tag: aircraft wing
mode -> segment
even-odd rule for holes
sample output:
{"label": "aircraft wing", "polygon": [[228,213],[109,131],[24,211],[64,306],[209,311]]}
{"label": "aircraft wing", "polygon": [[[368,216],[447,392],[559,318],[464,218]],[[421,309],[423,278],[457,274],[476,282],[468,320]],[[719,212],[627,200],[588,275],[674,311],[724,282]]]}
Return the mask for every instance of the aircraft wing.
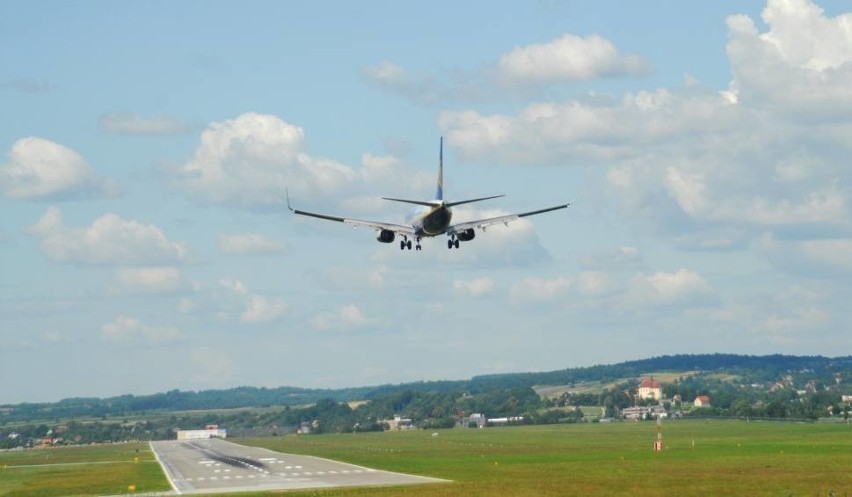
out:
{"label": "aircraft wing", "polygon": [[288,196],[288,208],[295,214],[313,217],[348,224],[355,226],[364,226],[379,230],[388,230],[398,234],[402,234],[414,237],[414,230],[412,226],[401,225],[397,224],[377,221],[363,220],[335,216],[305,211],[294,208],[290,205]]}
{"label": "aircraft wing", "polygon": [[489,226],[497,224],[506,224],[524,217],[535,215],[552,211],[567,208],[571,203],[560,205],[522,213],[506,215],[455,224],[448,227],[447,234],[456,234],[466,230],[476,228],[483,229]]}

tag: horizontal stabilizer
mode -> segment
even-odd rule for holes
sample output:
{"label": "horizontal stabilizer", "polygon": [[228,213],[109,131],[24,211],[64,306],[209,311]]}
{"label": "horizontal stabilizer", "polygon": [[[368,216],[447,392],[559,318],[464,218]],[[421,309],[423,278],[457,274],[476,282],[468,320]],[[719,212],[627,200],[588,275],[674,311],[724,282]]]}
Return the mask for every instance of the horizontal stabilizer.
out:
{"label": "horizontal stabilizer", "polygon": [[440,201],[424,201],[403,199],[391,198],[382,197],[382,199],[392,201],[412,204],[430,207],[440,207],[443,203]]}
{"label": "horizontal stabilizer", "polygon": [[473,199],[458,201],[445,203],[444,205],[447,207],[451,207],[464,204],[482,201],[497,198],[503,197],[506,195],[497,195],[493,196],[486,197]]}

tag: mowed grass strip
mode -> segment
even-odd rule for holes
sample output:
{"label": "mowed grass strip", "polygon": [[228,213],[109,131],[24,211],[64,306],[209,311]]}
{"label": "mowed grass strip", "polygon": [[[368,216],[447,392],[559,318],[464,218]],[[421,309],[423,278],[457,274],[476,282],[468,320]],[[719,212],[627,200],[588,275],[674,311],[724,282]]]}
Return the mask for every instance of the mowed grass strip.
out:
{"label": "mowed grass strip", "polygon": [[128,492],[129,485],[134,485],[137,493],[169,490],[170,486],[147,444],[118,444],[80,447],[67,447],[0,452],[0,496],[9,497],[43,497],[123,494]]}
{"label": "mowed grass strip", "polygon": [[658,430],[653,422],[564,425],[444,430],[437,432],[412,431],[237,440],[242,443],[267,447],[277,451],[315,455],[381,469],[448,479],[454,483],[391,488],[345,489],[306,492],[313,495],[494,496],[630,495],[634,496],[781,495],[852,495],[852,426],[837,424],[807,424],[731,421],[680,420],[663,423],[664,452],[655,452],[651,449]]}

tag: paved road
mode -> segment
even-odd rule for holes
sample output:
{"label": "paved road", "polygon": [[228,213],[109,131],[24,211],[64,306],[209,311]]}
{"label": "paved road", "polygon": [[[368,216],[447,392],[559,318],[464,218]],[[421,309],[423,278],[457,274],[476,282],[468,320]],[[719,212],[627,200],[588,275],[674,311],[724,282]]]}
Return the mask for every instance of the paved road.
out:
{"label": "paved road", "polygon": [[371,486],[402,485],[447,482],[443,480],[383,471],[315,457],[280,453],[266,449],[244,446],[218,439],[187,441],[156,441],[151,443],[151,447],[167,475],[176,493],[181,494],[319,488],[351,486]]}

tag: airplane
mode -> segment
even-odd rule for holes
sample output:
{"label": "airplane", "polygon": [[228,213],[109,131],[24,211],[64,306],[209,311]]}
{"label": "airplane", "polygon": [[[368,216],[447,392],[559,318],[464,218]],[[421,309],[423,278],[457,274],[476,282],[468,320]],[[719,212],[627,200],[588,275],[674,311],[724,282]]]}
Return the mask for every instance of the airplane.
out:
{"label": "airplane", "polygon": [[425,201],[381,197],[385,200],[413,204],[419,206],[413,217],[409,220],[409,224],[401,224],[355,219],[305,211],[294,208],[290,203],[289,192],[286,191],[288,209],[296,214],[358,226],[364,226],[376,229],[378,242],[393,243],[397,236],[401,237],[400,250],[412,250],[412,238],[415,243],[416,250],[421,250],[421,240],[425,237],[448,235],[447,245],[448,249],[458,249],[461,242],[467,242],[475,239],[475,229],[480,229],[484,232],[487,226],[498,224],[506,225],[521,218],[566,208],[572,204],[568,203],[532,211],[452,224],[452,207],[501,197],[505,195],[497,195],[451,202],[447,201],[443,198],[443,137],[441,137],[439,148],[439,167],[435,200]]}

